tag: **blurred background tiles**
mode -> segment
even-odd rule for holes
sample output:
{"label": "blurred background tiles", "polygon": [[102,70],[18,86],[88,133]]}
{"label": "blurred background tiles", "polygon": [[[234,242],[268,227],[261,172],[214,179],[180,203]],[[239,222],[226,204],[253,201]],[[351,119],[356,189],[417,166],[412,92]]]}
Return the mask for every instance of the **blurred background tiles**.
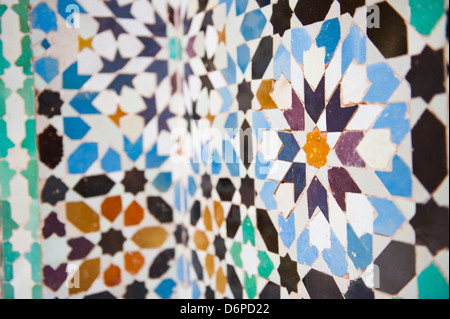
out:
{"label": "blurred background tiles", "polygon": [[448,0],[328,0],[324,1],[300,0],[50,0],[10,1],[0,5],[1,28],[0,57],[0,164],[4,298],[68,298],[330,298],[343,299],[404,298],[448,298],[449,273],[448,118]]}
{"label": "blurred background tiles", "polygon": [[0,200],[2,240],[2,289],[2,296],[7,299],[20,298],[42,298],[42,274],[40,262],[41,254],[39,220],[39,207],[37,177],[38,172],[37,153],[35,137],[35,106],[34,99],[31,43],[28,5],[28,1],[5,1],[0,6],[0,148]]}
{"label": "blurred background tiles", "polygon": [[[169,298],[176,295],[177,288],[183,280],[178,277],[177,262],[184,247],[178,248],[175,233],[180,220],[180,209],[175,207],[176,187],[180,177],[172,172],[174,165],[167,160],[172,146],[169,131],[177,127],[175,117],[184,115],[184,110],[171,101],[178,95],[175,59],[171,59],[169,37],[176,39],[179,8],[173,8],[164,1],[35,1],[31,7],[32,42],[37,106],[37,137],[39,142],[40,166],[41,221],[44,232],[42,261],[44,298],[93,297],[140,298]],[[79,268],[79,286],[67,284],[68,269]],[[72,13],[79,12],[79,18]]]}

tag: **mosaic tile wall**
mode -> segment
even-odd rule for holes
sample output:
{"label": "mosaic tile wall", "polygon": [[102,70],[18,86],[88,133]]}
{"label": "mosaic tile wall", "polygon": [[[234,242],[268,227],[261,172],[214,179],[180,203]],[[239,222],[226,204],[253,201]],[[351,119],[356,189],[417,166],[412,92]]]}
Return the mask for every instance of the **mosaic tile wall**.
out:
{"label": "mosaic tile wall", "polygon": [[0,5],[0,184],[0,224],[2,232],[1,243],[2,258],[0,260],[1,269],[0,280],[0,296],[7,298],[40,298],[42,294],[41,250],[39,236],[39,203],[37,178],[38,170],[37,153],[35,135],[35,110],[33,86],[32,57],[28,7],[28,1],[2,1]]}
{"label": "mosaic tile wall", "polygon": [[3,298],[383,298],[449,298],[448,68],[448,1],[444,0],[134,0],[48,0],[42,1],[4,0],[0,6],[0,139],[0,162]]}

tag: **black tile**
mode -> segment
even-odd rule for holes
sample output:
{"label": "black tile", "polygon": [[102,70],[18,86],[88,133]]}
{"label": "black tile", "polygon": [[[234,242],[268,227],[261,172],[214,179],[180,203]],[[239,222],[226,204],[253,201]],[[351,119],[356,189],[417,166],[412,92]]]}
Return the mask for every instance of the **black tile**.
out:
{"label": "black tile", "polygon": [[103,251],[103,254],[108,254],[114,257],[115,254],[119,252],[123,251],[123,243],[124,243],[126,239],[123,235],[121,231],[111,229],[107,232],[102,234],[99,244]]}
{"label": "black tile", "polygon": [[216,189],[222,201],[231,201],[233,198],[236,189],[230,179],[224,178],[226,179],[221,179],[218,181]]}
{"label": "black tile", "polygon": [[396,295],[413,279],[416,273],[415,269],[416,263],[415,247],[401,242],[392,241],[376,260],[374,264],[378,267],[379,271],[379,290],[391,294]]}
{"label": "black tile", "polygon": [[151,267],[150,268],[149,272],[149,276],[151,279],[155,279],[159,278],[168,271],[171,265],[172,260],[175,258],[175,250],[173,249],[168,249],[159,254],[154,260]]}
{"label": "black tile", "polygon": [[202,176],[201,189],[202,187],[203,194],[205,198],[211,198],[212,186],[210,175],[206,174]]}
{"label": "black tile", "polygon": [[220,260],[224,260],[227,251],[225,243],[225,240],[220,236],[216,236],[214,243],[214,244],[216,255]]}
{"label": "black tile", "polygon": [[270,218],[267,211],[259,209],[257,211],[257,227],[265,243],[268,250],[273,253],[278,254],[279,248],[278,233]]}
{"label": "black tile", "polygon": [[139,170],[135,168],[134,167],[131,171],[127,171],[123,180],[122,179],[122,184],[124,185],[126,193],[127,192],[136,195],[140,192],[142,192],[145,190],[145,186],[147,182],[147,180],[144,172]]}
{"label": "black tile", "polygon": [[329,11],[334,0],[319,0],[321,1],[313,0],[299,0],[294,10],[296,16],[305,26],[316,22],[323,21],[326,17]]}
{"label": "black tile", "polygon": [[227,269],[227,275],[228,283],[232,292],[234,297],[239,300],[243,298],[243,288],[238,276],[237,275],[234,267],[228,264]]}
{"label": "black tile", "polygon": [[63,156],[63,137],[59,136],[56,129],[52,126],[48,126],[38,137],[38,144],[40,161],[50,168],[52,169],[56,168],[61,161]]}
{"label": "black tile", "polygon": [[280,286],[272,282],[268,282],[266,286],[263,289],[260,294],[260,299],[266,300],[265,299],[271,300],[280,299],[281,297],[281,290]]}
{"label": "black tile", "polygon": [[297,262],[291,260],[289,254],[284,257],[280,257],[280,265],[278,269],[278,272],[280,276],[280,280],[281,286],[286,288],[289,294],[292,292],[298,292],[298,284],[300,281],[300,277],[298,273],[297,266]]}
{"label": "black tile", "polygon": [[77,184],[74,188],[76,192],[85,198],[95,197],[107,194],[110,190],[114,187],[115,183],[105,175],[99,175],[97,176],[93,176],[82,178]]}
{"label": "black tile", "polygon": [[129,299],[145,299],[148,292],[148,290],[143,282],[134,281],[132,285],[127,286],[127,289],[124,298]]}
{"label": "black tile", "polygon": [[38,114],[48,116],[46,117],[51,118],[57,115],[61,115],[61,107],[63,103],[58,92],[54,92],[46,90],[39,94],[38,101]]}
{"label": "black tile", "polygon": [[246,178],[241,180],[241,186],[240,190],[241,198],[242,203],[248,207],[253,206],[255,202],[256,193],[255,192],[255,183],[254,179],[249,178],[251,177],[246,176]]}
{"label": "black tile", "polygon": [[353,16],[357,8],[364,6],[366,4],[366,0],[338,0],[340,4],[341,8],[341,14],[349,13],[352,17]]}
{"label": "black tile", "polygon": [[59,202],[65,200],[65,196],[69,188],[59,179],[53,176],[48,178],[43,188],[41,195],[42,202],[50,204],[54,206]]}
{"label": "black tile", "polygon": [[410,222],[415,230],[416,236],[416,245],[426,245],[433,255],[437,255],[442,250],[449,247],[449,212],[448,208],[440,207],[431,199],[426,205],[418,204],[415,217]]}
{"label": "black tile", "polygon": [[332,276],[327,275],[313,269],[304,277],[303,282],[312,300],[313,299],[344,299],[335,281]]}
{"label": "black tile", "polygon": [[198,257],[197,253],[193,250],[192,253],[192,264],[196,273],[197,277],[197,279],[202,280],[203,280],[203,268]]}
{"label": "black tile", "polygon": [[238,89],[237,100],[239,104],[239,110],[243,111],[244,113],[251,109],[252,107],[252,101],[254,97],[250,82],[246,82],[244,81],[243,83],[239,84]]}
{"label": "black tile", "polygon": [[411,69],[406,77],[411,85],[413,97],[422,97],[428,104],[436,94],[445,93],[445,76],[446,70],[444,66],[444,53],[442,50],[434,51],[429,47],[427,46],[420,55],[413,56],[411,62]]}
{"label": "black tile", "polygon": [[285,31],[289,30],[291,26],[291,20],[293,12],[289,4],[289,0],[280,0],[275,4],[273,6],[273,11],[272,16],[270,20],[273,26],[274,34],[280,34],[281,37],[283,37]]}
{"label": "black tile", "polygon": [[85,297],[84,299],[89,300],[113,300],[117,299],[116,297],[109,292],[107,291],[99,293],[90,295]]}
{"label": "black tile", "polygon": [[196,226],[201,216],[201,205],[199,201],[196,201],[193,205],[191,209],[190,217],[191,223],[192,226]]}
{"label": "black tile", "polygon": [[267,68],[271,61],[273,56],[273,38],[270,36],[261,39],[261,41],[252,60],[252,79],[262,79],[263,76],[267,69]]}
{"label": "black tile", "polygon": [[447,151],[446,130],[444,125],[430,112],[426,110],[415,126],[412,131],[413,153],[413,166],[414,174],[428,191],[432,193],[438,188],[447,175]]}
{"label": "black tile", "polygon": [[241,218],[240,209],[238,206],[234,205],[231,208],[226,220],[227,228],[227,234],[228,238],[234,238],[241,224]]}
{"label": "black tile", "polygon": [[148,197],[147,202],[148,207],[150,214],[154,216],[160,223],[169,223],[173,221],[173,212],[171,207],[160,197],[155,197],[151,196],[153,197]]}
{"label": "black tile", "polygon": [[356,299],[360,300],[365,299],[374,299],[374,292],[366,286],[366,285],[362,279],[358,279],[358,281],[352,281],[348,290],[344,297],[347,299]]}

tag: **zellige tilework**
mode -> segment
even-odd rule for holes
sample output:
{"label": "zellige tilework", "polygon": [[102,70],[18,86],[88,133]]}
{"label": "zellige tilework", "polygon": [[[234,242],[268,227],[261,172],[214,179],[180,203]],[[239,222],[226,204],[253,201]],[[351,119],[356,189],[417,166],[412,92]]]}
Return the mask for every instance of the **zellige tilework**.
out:
{"label": "zellige tilework", "polygon": [[447,299],[449,286],[448,106],[448,0],[170,0],[32,0],[0,4],[0,107],[3,293],[5,298],[143,298],[328,299]]}

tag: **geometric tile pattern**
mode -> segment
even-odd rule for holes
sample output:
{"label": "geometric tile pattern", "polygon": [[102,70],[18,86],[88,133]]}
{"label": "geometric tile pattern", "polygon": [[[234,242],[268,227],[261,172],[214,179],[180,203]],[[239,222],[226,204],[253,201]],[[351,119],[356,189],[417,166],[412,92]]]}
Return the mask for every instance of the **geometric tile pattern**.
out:
{"label": "geometric tile pattern", "polygon": [[0,5],[0,177],[0,228],[3,257],[0,261],[1,268],[0,283],[0,295],[6,299],[23,298],[41,298],[42,294],[41,249],[39,242],[39,209],[37,176],[38,168],[35,135],[35,110],[31,58],[32,58],[28,8],[28,1],[9,1]]}
{"label": "geometric tile pattern", "polygon": [[167,40],[175,31],[173,11],[164,1],[110,1],[105,2],[79,1],[36,1],[30,10],[37,107],[37,138],[39,142],[39,182],[41,199],[43,298],[113,297],[118,298],[168,298],[175,294],[180,281],[177,270],[180,251],[176,246],[175,234],[181,208],[174,205],[180,177],[173,173],[173,165],[168,159],[172,145],[169,132],[178,125],[176,115],[185,115],[176,102],[178,92],[175,72],[174,59],[169,59],[171,47]]}
{"label": "geometric tile pattern", "polygon": [[448,1],[314,0],[135,0],[41,0],[15,1],[0,5],[0,179],[2,250],[1,278],[4,298],[249,298],[361,299],[388,298],[448,298],[449,279],[448,114]]}
{"label": "geometric tile pattern", "polygon": [[[188,57],[185,63],[185,79],[191,93],[192,127],[204,136],[209,128],[215,129],[224,140],[192,139],[198,143],[193,154],[192,174],[198,188],[191,202],[190,246],[192,250],[193,297],[236,298],[383,298],[387,297],[416,298],[425,296],[434,284],[448,286],[448,176],[448,86],[444,53],[447,48],[445,2],[418,12],[419,3],[402,6],[392,1],[375,1],[376,8],[368,6],[365,1],[325,1],[320,4],[304,1],[249,1],[240,2],[228,1],[189,4],[185,21],[185,40]],[[440,279],[428,286],[420,281],[429,272],[436,272]],[[429,24],[425,34],[421,24],[426,18]],[[440,204],[434,201],[437,194]]]}

